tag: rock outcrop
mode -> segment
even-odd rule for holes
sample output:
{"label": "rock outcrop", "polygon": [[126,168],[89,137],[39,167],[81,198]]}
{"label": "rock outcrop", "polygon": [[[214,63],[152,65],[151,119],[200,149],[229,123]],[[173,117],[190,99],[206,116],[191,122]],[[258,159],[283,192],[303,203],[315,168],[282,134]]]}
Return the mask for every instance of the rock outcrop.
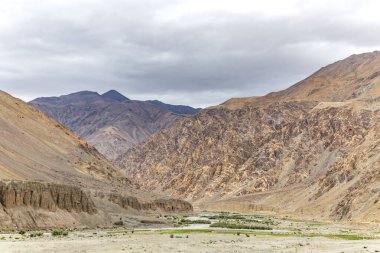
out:
{"label": "rock outcrop", "polygon": [[174,213],[181,212],[190,212],[194,211],[192,206],[189,202],[178,199],[159,199],[151,202],[145,203],[142,204],[142,209],[145,210],[161,210],[165,212],[176,212]]}
{"label": "rock outcrop", "polygon": [[0,202],[3,207],[7,209],[28,206],[38,209],[39,208],[55,212],[57,208],[68,211],[85,212],[91,214],[95,213],[97,211],[93,202],[84,191],[77,187],[64,185],[35,182],[0,182]]}
{"label": "rock outcrop", "polygon": [[136,197],[126,196],[112,194],[108,197],[110,201],[117,204],[123,208],[127,209],[132,208],[136,210],[143,210],[171,212],[192,212],[193,208],[190,203],[182,200],[176,199],[157,199],[150,202],[145,202],[141,203]]}

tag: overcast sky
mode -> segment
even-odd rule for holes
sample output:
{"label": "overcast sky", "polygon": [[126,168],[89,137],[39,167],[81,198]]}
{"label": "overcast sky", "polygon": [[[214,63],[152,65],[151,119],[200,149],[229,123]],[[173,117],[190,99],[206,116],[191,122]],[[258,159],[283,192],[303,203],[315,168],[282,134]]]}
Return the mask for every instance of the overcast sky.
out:
{"label": "overcast sky", "polygon": [[25,100],[43,96],[54,96],[85,90],[104,92],[111,89],[116,89],[132,99],[159,99],[165,102],[203,107],[220,103],[232,97],[255,96],[282,89],[306,77],[323,66],[353,54],[380,49],[380,1],[284,0],[95,0],[0,0],[0,89]]}

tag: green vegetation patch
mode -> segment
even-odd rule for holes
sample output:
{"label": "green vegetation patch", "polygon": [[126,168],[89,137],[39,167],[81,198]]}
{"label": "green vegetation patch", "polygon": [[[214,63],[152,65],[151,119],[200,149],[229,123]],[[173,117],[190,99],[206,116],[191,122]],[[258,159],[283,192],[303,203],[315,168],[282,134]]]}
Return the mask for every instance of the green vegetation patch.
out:
{"label": "green vegetation patch", "polygon": [[211,224],[211,221],[207,220],[191,220],[183,219],[179,222],[182,224]]}
{"label": "green vegetation patch", "polygon": [[177,229],[173,229],[171,230],[164,230],[158,231],[162,234],[180,234],[197,233],[211,233],[214,231],[210,229]]}
{"label": "green vegetation patch", "polygon": [[211,227],[227,228],[232,229],[241,229],[258,230],[272,230],[272,228],[264,226],[255,226],[243,224],[239,224],[227,223],[220,222],[212,224],[209,226]]}
{"label": "green vegetation patch", "polygon": [[[290,233],[278,233],[262,231],[246,231],[243,233],[250,235],[272,236],[275,237],[307,237],[311,238],[318,237],[322,237],[332,239],[353,240],[368,240],[375,239],[375,238],[367,236],[360,235],[354,234],[302,234],[296,233],[298,234]],[[242,231],[236,230],[218,230],[220,231],[215,231],[213,232],[224,234],[236,234]]]}
{"label": "green vegetation patch", "polygon": [[362,235],[352,234],[327,234],[329,235],[318,235],[320,236],[322,236],[326,238],[335,239],[353,240],[366,240],[375,239],[372,237]]}
{"label": "green vegetation patch", "polygon": [[209,219],[214,220],[233,220],[242,222],[255,223],[259,223],[269,225],[275,225],[275,222],[270,218],[265,217],[260,215],[250,215],[230,214],[220,214],[218,215],[217,215],[209,217]]}
{"label": "green vegetation patch", "polygon": [[301,234],[283,233],[266,233],[266,235],[276,236],[281,237],[307,237],[311,238],[318,237],[322,237],[330,239],[334,239],[351,240],[366,240],[373,239],[373,238],[366,236],[359,235],[353,234]]}
{"label": "green vegetation patch", "polygon": [[209,217],[209,219],[219,219],[217,220],[224,219],[228,219],[243,220],[247,218],[243,215],[233,215],[223,214],[219,214],[221,215],[217,215]]}

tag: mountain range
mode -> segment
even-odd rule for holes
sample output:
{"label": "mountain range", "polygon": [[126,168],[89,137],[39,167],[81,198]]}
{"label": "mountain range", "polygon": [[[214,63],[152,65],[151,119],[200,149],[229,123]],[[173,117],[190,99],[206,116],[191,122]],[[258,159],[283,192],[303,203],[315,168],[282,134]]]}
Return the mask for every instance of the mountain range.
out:
{"label": "mountain range", "polygon": [[113,89],[101,95],[95,92],[88,91],[84,91],[58,97],[50,97],[38,98],[30,102],[31,105],[40,110],[53,119],[59,122],[83,138],[109,159],[113,160],[128,149],[134,145],[140,143],[152,134],[158,131],[169,127],[176,121],[190,115],[196,114],[200,109],[196,109],[188,106],[166,104],[157,100],[153,101],[141,101],[131,100]]}
{"label": "mountain range", "polygon": [[352,56],[322,68],[311,76],[287,89],[260,97],[239,98],[231,99],[220,105],[204,109],[195,115],[176,121],[171,127],[158,132],[147,138],[144,142],[129,149],[116,159],[119,166],[145,190],[164,192],[172,196],[186,199],[202,210],[260,211],[270,211],[282,214],[331,220],[380,221],[380,51]]}
{"label": "mountain range", "polygon": [[[132,101],[116,91],[110,91],[104,94],[86,91],[58,97],[37,99],[29,103],[46,114],[44,114],[5,94],[2,95],[3,107],[0,117],[5,128],[2,132],[0,166],[4,180],[38,181],[47,182],[80,187],[93,204],[83,210],[99,210],[106,215],[111,210],[102,208],[113,203],[123,207],[134,206],[139,210],[146,208],[173,208],[177,210],[192,210],[190,203],[199,210],[252,212],[262,211],[313,219],[380,222],[380,51],[352,56],[322,68],[307,78],[284,90],[259,97],[233,98],[221,104],[200,110],[182,106],[174,106],[155,101]],[[100,153],[67,129],[46,116],[51,117],[75,132],[97,148]],[[11,206],[18,201],[17,193],[10,193]],[[94,192],[97,188],[101,189],[103,200]],[[12,133],[15,125],[19,130]],[[84,219],[75,218],[84,224]],[[116,164],[107,161],[103,155]],[[8,182],[2,189],[7,189]],[[6,206],[4,198],[1,203]]]}

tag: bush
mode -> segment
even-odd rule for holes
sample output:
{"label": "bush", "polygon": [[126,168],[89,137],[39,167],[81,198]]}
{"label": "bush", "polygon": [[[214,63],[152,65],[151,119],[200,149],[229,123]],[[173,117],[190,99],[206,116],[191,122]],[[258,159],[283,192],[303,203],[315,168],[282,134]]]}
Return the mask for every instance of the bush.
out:
{"label": "bush", "polygon": [[53,236],[67,236],[68,234],[68,232],[64,231],[54,231],[50,234]]}
{"label": "bush", "polygon": [[19,231],[20,236],[21,235],[24,235],[25,233],[25,231]]}
{"label": "bush", "polygon": [[171,233],[170,238],[174,238],[174,235],[172,234]]}
{"label": "bush", "polygon": [[31,233],[29,236],[29,237],[34,238],[35,237],[39,237],[43,236],[43,233],[42,232],[39,232],[35,233]]}

